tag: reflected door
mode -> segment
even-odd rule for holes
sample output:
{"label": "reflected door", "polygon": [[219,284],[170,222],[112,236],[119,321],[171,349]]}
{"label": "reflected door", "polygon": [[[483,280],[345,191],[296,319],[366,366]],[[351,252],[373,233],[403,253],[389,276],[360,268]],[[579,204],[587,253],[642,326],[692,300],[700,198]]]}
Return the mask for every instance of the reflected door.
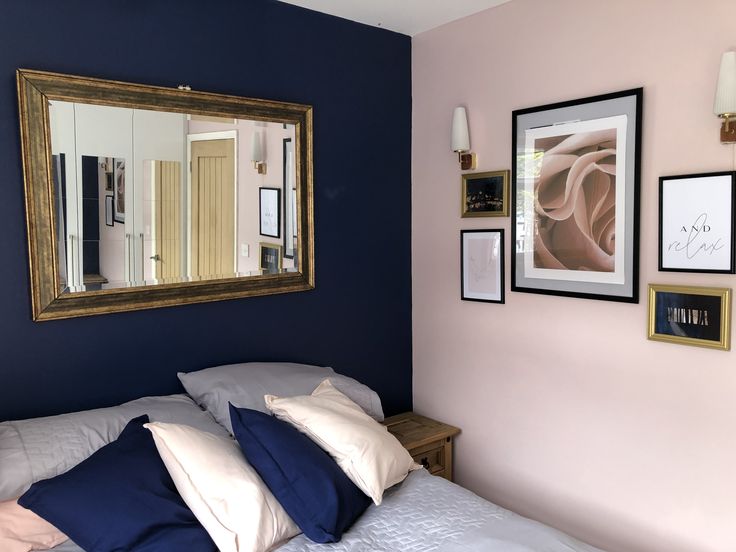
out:
{"label": "reflected door", "polygon": [[155,238],[152,243],[152,254],[150,258],[154,263],[154,277],[162,283],[180,282],[183,275],[182,266],[182,211],[183,203],[182,198],[181,163],[173,161],[155,161],[153,177],[153,209],[155,224]]}
{"label": "reflected door", "polygon": [[236,203],[235,170],[235,139],[216,139],[191,141],[191,279],[202,279],[235,277],[236,268],[235,245],[235,219]]}

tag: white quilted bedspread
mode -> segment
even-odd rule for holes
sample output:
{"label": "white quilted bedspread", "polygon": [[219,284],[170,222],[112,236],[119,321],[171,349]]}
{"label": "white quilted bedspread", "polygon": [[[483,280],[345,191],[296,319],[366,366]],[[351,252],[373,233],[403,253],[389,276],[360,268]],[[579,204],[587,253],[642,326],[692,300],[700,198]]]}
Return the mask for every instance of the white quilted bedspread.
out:
{"label": "white quilted bedspread", "polygon": [[315,544],[301,534],[279,548],[277,552],[548,552],[602,552],[540,523],[524,518],[487,501],[467,490],[438,477],[430,476],[424,469],[411,473],[405,481],[385,494],[381,506],[371,506],[337,544]]}
{"label": "white quilted bedspread", "polygon": [[[387,491],[380,507],[372,504],[338,544],[315,544],[300,534],[273,552],[553,552],[602,552],[547,526],[520,516],[484,500],[473,493],[441,478],[431,476],[423,469],[411,473],[403,483]],[[69,542],[52,550],[56,552],[80,552],[79,548]]]}

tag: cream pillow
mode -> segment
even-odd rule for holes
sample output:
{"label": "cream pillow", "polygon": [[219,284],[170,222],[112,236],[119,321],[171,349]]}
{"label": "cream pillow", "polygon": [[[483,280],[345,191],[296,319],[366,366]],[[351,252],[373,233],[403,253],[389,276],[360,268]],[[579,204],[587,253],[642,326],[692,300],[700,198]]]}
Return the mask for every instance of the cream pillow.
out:
{"label": "cream pillow", "polygon": [[184,425],[153,422],[144,425],[153,435],[157,449],[183,499],[210,535],[221,552],[264,552],[301,532],[300,531],[252,467],[248,464],[237,443],[232,438],[213,435]]}
{"label": "cream pillow", "polygon": [[47,550],[68,540],[67,536],[33,512],[18,505],[16,500],[0,502],[0,549],[4,552],[26,552],[38,550]]}
{"label": "cream pillow", "polygon": [[310,395],[282,398],[271,395],[264,396],[267,407],[279,418],[288,422],[307,435],[331,455],[346,474],[376,505],[380,505],[384,490],[403,480],[411,470],[420,468],[396,438],[383,426],[370,417],[355,403],[335,388],[326,378]]}

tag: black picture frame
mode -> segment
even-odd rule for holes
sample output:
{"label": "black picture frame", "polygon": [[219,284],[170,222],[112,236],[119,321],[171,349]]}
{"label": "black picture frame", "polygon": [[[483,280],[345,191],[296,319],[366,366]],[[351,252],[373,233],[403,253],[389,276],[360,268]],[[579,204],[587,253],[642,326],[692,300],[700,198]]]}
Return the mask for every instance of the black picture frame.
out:
{"label": "black picture frame", "polygon": [[716,172],[682,175],[664,176],[659,178],[658,229],[658,270],[666,272],[715,273],[736,274],[736,171],[720,171]]}
{"label": "black picture frame", "polygon": [[[639,233],[641,142],[643,88],[617,92],[516,110],[512,114],[512,253],[511,257],[512,291],[632,303],[639,303]],[[593,148],[594,156],[584,158],[584,163],[591,164],[600,161],[601,165],[591,169],[610,176],[603,210],[594,216],[607,216],[609,226],[601,219],[606,234],[596,235],[589,248],[585,240],[569,240],[568,236],[588,231],[581,228],[564,228],[580,224],[577,219],[571,219],[569,202],[578,200],[565,196],[563,207],[554,209],[540,200],[539,188],[545,184],[545,168],[558,179],[564,171],[553,165],[544,165],[554,161],[553,150],[580,159],[589,152],[583,145]],[[564,190],[569,183],[572,161],[568,163]],[[549,239],[554,233],[554,250],[548,247]],[[589,183],[582,179],[577,192]],[[551,183],[544,192],[552,190]],[[591,227],[599,221],[591,221]]]}
{"label": "black picture frame", "polygon": [[113,160],[114,174],[114,221],[120,223],[125,223],[125,216],[126,208],[125,204],[126,196],[126,164],[125,159],[120,159],[116,158]]}
{"label": "black picture frame", "polygon": [[105,222],[106,226],[113,227],[114,225],[114,216],[113,218],[114,202],[113,204],[114,197],[111,195],[105,195]]}
{"label": "black picture frame", "polygon": [[[461,253],[460,266],[461,300],[501,304],[505,304],[505,238],[503,229],[472,229],[460,231],[460,249]],[[488,240],[482,244],[481,240]]]}
{"label": "black picture frame", "polygon": [[293,155],[293,142],[291,138],[283,138],[283,184],[282,189],[284,190],[283,197],[284,229],[283,248],[283,257],[289,259],[294,259],[295,241],[292,236],[296,236],[296,228],[293,226],[295,217],[293,212],[294,204],[292,200],[295,195],[296,191],[292,186],[289,177],[293,169],[293,156],[290,163],[289,156],[290,149]]}
{"label": "black picture frame", "polygon": [[[281,201],[281,189],[273,187],[259,187],[259,231],[260,235],[280,239],[281,235],[281,211],[280,207]],[[275,230],[275,232],[270,232],[270,230]]]}

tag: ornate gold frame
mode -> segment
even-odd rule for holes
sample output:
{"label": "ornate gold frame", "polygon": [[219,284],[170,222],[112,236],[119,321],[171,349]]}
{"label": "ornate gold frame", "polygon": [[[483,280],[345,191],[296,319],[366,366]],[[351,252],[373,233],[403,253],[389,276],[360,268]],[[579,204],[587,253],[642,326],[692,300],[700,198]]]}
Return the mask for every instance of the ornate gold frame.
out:
{"label": "ornate gold frame", "polygon": [[[308,290],[315,287],[314,254],[314,228],[312,106],[264,100],[74,76],[23,69],[18,69],[17,77],[26,205],[33,319],[38,321],[213,301]],[[56,100],[123,107],[287,123],[295,125],[296,179],[297,184],[299,272],[216,280],[69,293],[62,293],[57,256],[49,122],[48,100]]]}
{"label": "ornate gold frame", "polygon": [[[730,350],[731,316],[731,290],[727,288],[684,286],[649,284],[648,315],[648,339],[652,340],[724,350]],[[659,292],[720,297],[721,322],[718,342],[704,339],[682,336],[678,336],[656,333],[656,295]]]}

